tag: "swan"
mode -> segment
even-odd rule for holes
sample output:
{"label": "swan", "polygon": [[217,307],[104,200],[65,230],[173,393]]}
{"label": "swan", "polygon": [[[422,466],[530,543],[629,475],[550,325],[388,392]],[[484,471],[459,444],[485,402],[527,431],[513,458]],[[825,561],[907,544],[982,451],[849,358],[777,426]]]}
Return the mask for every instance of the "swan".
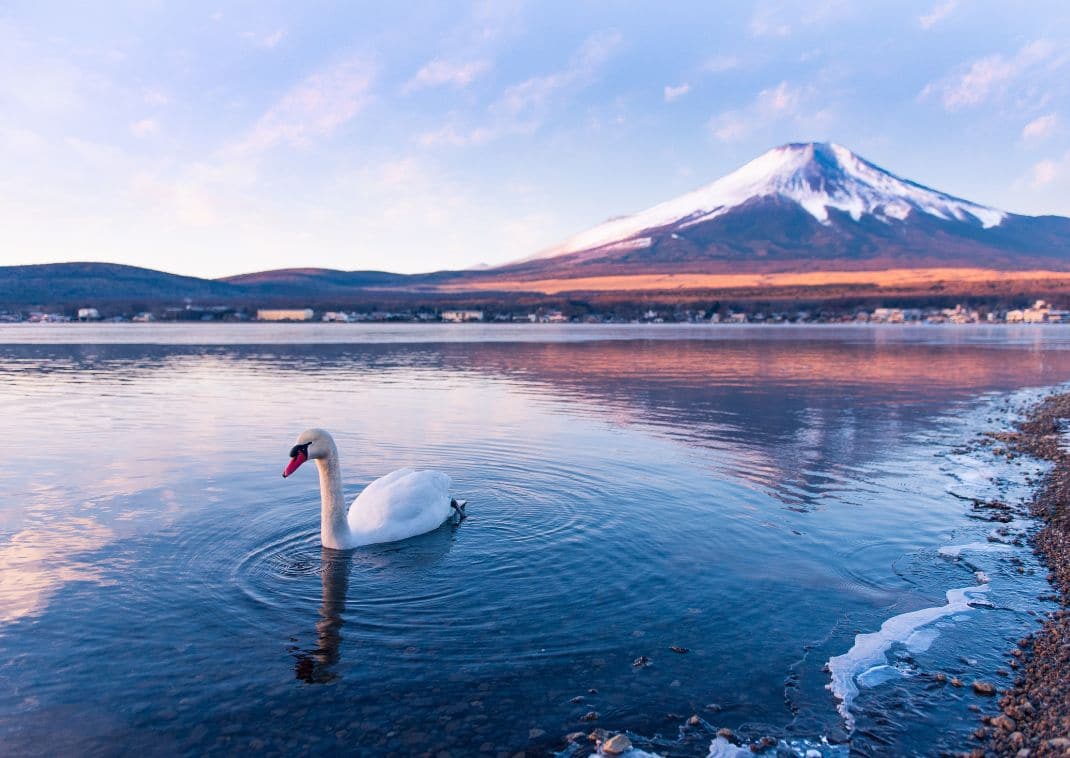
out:
{"label": "swan", "polygon": [[319,472],[321,501],[321,542],[324,547],[342,550],[373,544],[402,540],[431,531],[454,516],[463,519],[466,502],[453,499],[450,494],[451,478],[444,473],[430,470],[418,471],[408,468],[396,470],[370,483],[347,510],[343,493],[338,450],[332,437],[326,430],[313,428],[302,432],[290,451],[290,461],[282,473],[283,478],[290,477],[306,460],[315,460]]}

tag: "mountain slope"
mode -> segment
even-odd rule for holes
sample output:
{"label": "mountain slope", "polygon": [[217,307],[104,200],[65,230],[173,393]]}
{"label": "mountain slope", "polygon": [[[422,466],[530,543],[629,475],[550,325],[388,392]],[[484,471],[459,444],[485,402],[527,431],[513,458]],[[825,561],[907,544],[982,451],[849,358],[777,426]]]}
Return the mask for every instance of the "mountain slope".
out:
{"label": "mountain slope", "polygon": [[267,295],[292,296],[308,294],[322,295],[367,288],[402,287],[415,277],[378,271],[345,271],[315,268],[273,270],[225,277],[219,281],[238,286],[249,292]]}
{"label": "mountain slope", "polygon": [[608,221],[535,256],[494,270],[496,275],[527,278],[568,277],[646,273],[688,273],[769,272],[963,266],[1003,269],[1070,269],[1070,218],[1019,216],[967,201],[895,176],[838,145],[806,142],[773,149],[723,178],[697,190],[634,215]]}
{"label": "mountain slope", "polygon": [[150,269],[119,264],[86,262],[0,267],[0,305],[43,305],[82,302],[89,304],[125,302],[159,302],[180,303],[188,297],[203,302],[219,302],[233,297],[242,291],[228,283],[166,273]]}

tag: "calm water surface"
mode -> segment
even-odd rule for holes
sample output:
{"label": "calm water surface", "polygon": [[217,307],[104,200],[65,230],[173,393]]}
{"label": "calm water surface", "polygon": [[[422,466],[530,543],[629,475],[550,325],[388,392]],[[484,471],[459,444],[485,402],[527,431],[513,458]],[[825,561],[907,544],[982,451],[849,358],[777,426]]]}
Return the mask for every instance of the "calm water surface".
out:
{"label": "calm water surface", "polygon": [[[6,754],[197,754],[248,751],[285,754],[343,749],[368,755],[548,753],[565,750],[564,734],[597,726],[629,732],[637,746],[666,755],[730,754],[716,729],[834,754],[931,754],[966,746],[977,721],[967,706],[995,704],[933,681],[932,672],[998,681],[1004,650],[1046,610],[1044,573],[1019,541],[1031,524],[983,521],[968,498],[1024,500],[1038,465],[968,447],[979,431],[1003,428],[1023,404],[1070,378],[1070,330],[1059,328],[458,327],[41,325],[0,328],[0,395],[4,416],[0,486],[0,739]],[[339,444],[348,498],[379,475],[402,466],[442,468],[469,503],[469,519],[412,540],[339,553],[319,548],[317,478],[308,470],[284,481],[279,474],[295,434],[312,425],[329,428]],[[948,604],[947,590],[961,590],[963,602],[914,627],[904,613]],[[848,691],[829,691],[828,661],[846,654]]]}

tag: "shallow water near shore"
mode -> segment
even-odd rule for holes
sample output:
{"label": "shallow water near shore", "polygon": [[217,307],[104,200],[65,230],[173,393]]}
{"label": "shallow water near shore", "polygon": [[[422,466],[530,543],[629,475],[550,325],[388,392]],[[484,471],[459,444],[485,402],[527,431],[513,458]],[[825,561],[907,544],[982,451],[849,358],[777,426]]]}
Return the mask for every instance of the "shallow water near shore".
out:
{"label": "shallow water near shore", "polygon": [[[974,500],[1020,505],[1043,468],[975,444],[979,432],[1004,428],[1024,405],[1070,377],[1070,328],[842,327],[838,328],[214,325],[0,326],[0,391],[6,422],[0,483],[0,743],[12,754],[182,754],[353,750],[369,754],[558,752],[567,733],[597,727],[626,732],[645,750],[671,756],[733,752],[715,733],[726,726],[746,741],[769,736],[801,752],[927,755],[966,747],[978,720],[971,703],[994,713],[995,703],[969,691],[975,678],[1004,684],[1005,651],[1047,611],[1045,573],[1022,543],[1031,526],[1015,512],[978,508]],[[339,553],[319,548],[315,473],[279,477],[294,436],[309,425],[329,428],[339,444],[348,499],[375,477],[402,466],[438,468],[452,475],[456,496],[469,499],[469,519],[411,540]],[[935,671],[964,680],[961,690],[934,680]]]}

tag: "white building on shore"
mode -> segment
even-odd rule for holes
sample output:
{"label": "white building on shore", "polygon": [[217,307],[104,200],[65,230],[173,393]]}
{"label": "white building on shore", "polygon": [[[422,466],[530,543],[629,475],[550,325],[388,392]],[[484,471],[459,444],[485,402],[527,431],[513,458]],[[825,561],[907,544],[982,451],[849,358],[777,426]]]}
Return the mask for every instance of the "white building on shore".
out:
{"label": "white building on shore", "polygon": [[442,321],[457,323],[473,321],[482,321],[485,313],[481,310],[445,310],[440,313]]}
{"label": "white building on shore", "polygon": [[257,320],[262,321],[312,321],[315,312],[311,309],[259,309],[257,312]]}
{"label": "white building on shore", "polygon": [[1056,309],[1044,300],[1037,300],[1031,308],[1010,310],[1006,313],[1005,320],[1009,323],[1065,323],[1070,322],[1070,311]]}

